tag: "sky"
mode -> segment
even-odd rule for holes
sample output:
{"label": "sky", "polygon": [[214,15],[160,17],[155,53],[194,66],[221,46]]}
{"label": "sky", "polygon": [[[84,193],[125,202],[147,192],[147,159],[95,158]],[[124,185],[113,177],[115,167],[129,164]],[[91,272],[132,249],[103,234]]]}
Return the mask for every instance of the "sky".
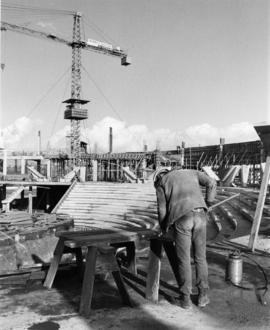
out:
{"label": "sky", "polygon": [[[269,51],[269,1],[265,0],[74,0],[27,0],[21,1],[5,0],[1,6],[1,20],[48,33],[52,33],[71,40],[73,19],[72,15],[59,15],[59,10],[83,13],[82,35],[85,40],[89,38],[108,42],[127,51],[133,63],[126,67],[120,66],[120,59],[84,50],[82,56],[82,98],[92,101],[87,105],[89,119],[81,123],[83,140],[89,144],[90,151],[108,152],[109,127],[113,127],[113,152],[141,151],[145,143],[149,148],[173,149],[183,141],[189,146],[217,144],[222,136],[227,143],[249,141],[259,139],[253,126],[261,123],[270,122],[269,95],[268,91],[270,72],[268,63]],[[66,149],[70,123],[64,119],[65,106],[62,102],[70,97],[71,72],[71,48],[63,44],[8,31],[1,33],[1,63],[5,64],[1,72],[1,129],[2,143],[9,150],[36,150],[38,145],[38,131],[41,131],[42,149],[51,148]],[[34,11],[33,7],[49,9],[50,13]]]}

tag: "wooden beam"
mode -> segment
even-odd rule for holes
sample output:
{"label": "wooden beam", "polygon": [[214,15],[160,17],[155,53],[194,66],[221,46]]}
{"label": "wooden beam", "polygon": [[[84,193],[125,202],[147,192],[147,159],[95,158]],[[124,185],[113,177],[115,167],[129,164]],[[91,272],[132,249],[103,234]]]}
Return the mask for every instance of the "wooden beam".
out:
{"label": "wooden beam", "polygon": [[270,156],[267,156],[265,168],[261,185],[256,209],[254,219],[251,230],[248,246],[252,251],[254,251],[260,225],[265,201],[270,175]]}
{"label": "wooden beam", "polygon": [[97,247],[91,246],[89,247],[88,248],[88,252],[86,258],[86,264],[83,283],[82,289],[82,293],[80,305],[80,314],[84,316],[89,316],[89,315],[91,308],[91,304],[92,300],[93,290],[95,275],[96,262],[97,252]]}
{"label": "wooden beam", "polygon": [[54,256],[52,261],[43,286],[49,288],[49,290],[52,286],[57,270],[60,263],[64,248],[64,239],[60,238],[57,244],[54,252]]}
{"label": "wooden beam", "polygon": [[147,274],[146,293],[146,299],[147,299],[153,302],[158,302],[159,285],[160,277],[161,260],[162,256],[162,240],[153,239],[151,240],[150,241],[150,249],[149,253],[148,270]]}
{"label": "wooden beam", "polygon": [[29,203],[28,204],[28,213],[31,214],[33,213],[33,193],[32,186],[29,186],[28,199]]}

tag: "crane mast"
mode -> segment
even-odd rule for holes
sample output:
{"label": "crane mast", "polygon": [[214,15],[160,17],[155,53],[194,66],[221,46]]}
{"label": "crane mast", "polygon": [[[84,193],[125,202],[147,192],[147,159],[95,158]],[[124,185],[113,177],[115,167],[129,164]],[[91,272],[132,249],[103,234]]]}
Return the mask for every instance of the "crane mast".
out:
{"label": "crane mast", "polygon": [[70,147],[71,157],[77,162],[80,156],[80,121],[88,118],[88,114],[86,109],[82,109],[82,105],[89,102],[81,99],[81,49],[82,45],[81,40],[81,13],[77,13],[74,15],[73,30],[73,37],[71,46],[72,48],[72,55],[71,78],[71,98],[63,102],[68,104],[67,105],[64,115],[64,119],[69,119],[71,124],[70,137]]}

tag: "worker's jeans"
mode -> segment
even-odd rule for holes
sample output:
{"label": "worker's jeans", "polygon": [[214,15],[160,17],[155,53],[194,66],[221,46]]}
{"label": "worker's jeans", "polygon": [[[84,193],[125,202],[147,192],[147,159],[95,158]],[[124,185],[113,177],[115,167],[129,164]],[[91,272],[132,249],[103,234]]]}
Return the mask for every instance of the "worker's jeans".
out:
{"label": "worker's jeans", "polygon": [[208,268],[206,258],[206,231],[207,217],[204,209],[195,209],[182,217],[174,223],[175,243],[178,265],[180,293],[187,294],[191,294],[192,290],[192,280],[191,255],[191,245],[193,248],[194,259],[196,275],[196,285],[199,290],[204,289],[208,289]]}

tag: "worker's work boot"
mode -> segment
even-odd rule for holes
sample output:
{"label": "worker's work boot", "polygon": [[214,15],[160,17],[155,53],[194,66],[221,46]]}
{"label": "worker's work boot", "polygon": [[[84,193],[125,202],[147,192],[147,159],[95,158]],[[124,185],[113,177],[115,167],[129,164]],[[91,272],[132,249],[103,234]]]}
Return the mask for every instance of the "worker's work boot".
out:
{"label": "worker's work boot", "polygon": [[198,307],[204,307],[210,303],[210,300],[207,294],[207,290],[205,289],[201,289],[200,291],[199,289],[198,303]]}
{"label": "worker's work boot", "polygon": [[192,302],[190,298],[190,295],[188,294],[183,294],[181,293],[179,298],[180,300],[180,307],[184,309],[188,309],[192,308]]}

